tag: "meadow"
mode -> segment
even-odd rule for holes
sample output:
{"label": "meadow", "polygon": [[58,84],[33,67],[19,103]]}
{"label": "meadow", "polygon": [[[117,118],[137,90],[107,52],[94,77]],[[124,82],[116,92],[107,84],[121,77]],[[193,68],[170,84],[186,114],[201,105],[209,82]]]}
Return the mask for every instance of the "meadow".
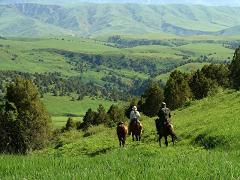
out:
{"label": "meadow", "polygon": [[1,155],[0,176],[4,179],[110,179],[190,179],[230,179],[239,179],[240,175],[240,167],[239,163],[240,157],[239,125],[239,120],[238,115],[240,111],[239,105],[240,101],[240,96],[239,92],[227,91],[221,91],[217,94],[198,101],[193,101],[189,106],[173,112],[173,123],[177,134],[179,138],[176,146],[163,147],[159,147],[155,130],[154,119],[143,117],[142,122],[144,126],[143,138],[141,142],[132,142],[130,136],[127,140],[127,144],[125,148],[119,148],[117,138],[115,133],[115,129],[107,128],[103,126],[92,127],[86,132],[71,131],[63,134],[53,140],[49,148],[31,154],[27,156],[23,156]]}
{"label": "meadow", "polygon": [[[233,57],[234,50],[224,47],[222,41],[230,42],[234,40],[232,36],[209,36],[204,38],[201,36],[181,36],[169,35],[164,38],[161,34],[150,35],[143,36],[141,39],[152,40],[153,36],[156,40],[175,41],[179,40],[185,42],[185,45],[174,46],[152,45],[139,45],[135,47],[127,48],[121,48],[110,46],[106,43],[108,37],[94,39],[63,37],[65,38],[47,38],[43,39],[19,38],[0,39],[0,70],[13,70],[32,73],[59,72],[66,76],[75,76],[82,75],[87,80],[95,81],[100,83],[99,76],[106,76],[107,73],[113,71],[121,76],[125,76],[125,73],[130,78],[138,77],[142,79],[150,77],[148,74],[134,71],[130,69],[121,67],[121,69],[110,68],[104,66],[99,68],[101,69],[101,73],[95,68],[89,68],[86,72],[82,73],[76,70],[65,56],[57,53],[53,50],[61,50],[86,54],[111,56],[114,55],[124,55],[136,61],[140,58],[144,58],[145,61],[149,61],[156,65],[159,70],[166,68],[170,65],[172,65],[186,62],[188,60],[198,63],[198,58],[202,56],[207,56],[210,60],[221,61],[228,61]],[[137,38],[133,35],[129,36],[122,36],[123,39],[129,40]],[[207,43],[207,39],[208,37],[211,41]],[[240,38],[236,36],[236,40]],[[183,57],[189,57],[186,59]]]}
{"label": "meadow", "polygon": [[[95,111],[96,111],[99,105],[102,104],[107,111],[112,104],[116,104],[117,102],[101,99],[88,97],[84,97],[84,99],[80,101],[76,100],[73,101],[71,97],[67,96],[62,97],[58,96],[54,96],[47,94],[49,95],[45,95],[42,101],[46,107],[52,117],[53,125],[54,128],[61,128],[65,125],[68,118],[68,117],[72,117],[74,121],[81,121],[87,110],[90,108]],[[118,102],[119,105],[122,102]]]}

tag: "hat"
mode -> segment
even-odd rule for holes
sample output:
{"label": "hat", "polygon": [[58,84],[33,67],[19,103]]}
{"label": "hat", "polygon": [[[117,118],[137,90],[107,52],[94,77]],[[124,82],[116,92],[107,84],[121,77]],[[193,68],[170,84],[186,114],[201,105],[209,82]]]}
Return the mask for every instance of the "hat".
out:
{"label": "hat", "polygon": [[131,109],[136,111],[137,109],[137,107],[136,106],[132,106],[134,107]]}
{"label": "hat", "polygon": [[162,102],[162,106],[166,106],[166,103],[164,102]]}

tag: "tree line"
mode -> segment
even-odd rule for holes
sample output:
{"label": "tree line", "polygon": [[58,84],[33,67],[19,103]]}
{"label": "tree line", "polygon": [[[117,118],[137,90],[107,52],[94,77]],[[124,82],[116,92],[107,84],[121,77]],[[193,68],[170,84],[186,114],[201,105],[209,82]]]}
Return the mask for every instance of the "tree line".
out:
{"label": "tree line", "polygon": [[[142,45],[158,45],[174,47],[175,46],[181,46],[190,43],[182,39],[164,40],[160,40],[142,39],[124,39],[120,37],[122,36],[116,35],[108,38],[107,43],[109,43],[105,45],[111,45],[113,43],[114,45],[114,47],[123,48],[129,48]],[[111,44],[109,44],[110,42]]]}
{"label": "tree line", "polygon": [[113,78],[112,81],[108,78],[102,80],[107,82],[102,86],[90,81],[88,82],[84,82],[81,76],[67,77],[60,75],[62,74],[57,72],[51,73],[35,73],[33,74],[24,72],[12,71],[0,71],[0,93],[6,93],[6,85],[12,82],[15,78],[19,76],[32,81],[38,88],[42,98],[46,93],[50,93],[55,96],[71,96],[72,93],[77,94],[77,100],[82,100],[86,96],[99,97],[111,100],[127,100],[131,96],[126,96],[126,92],[133,92],[131,85],[121,83],[121,87]]}

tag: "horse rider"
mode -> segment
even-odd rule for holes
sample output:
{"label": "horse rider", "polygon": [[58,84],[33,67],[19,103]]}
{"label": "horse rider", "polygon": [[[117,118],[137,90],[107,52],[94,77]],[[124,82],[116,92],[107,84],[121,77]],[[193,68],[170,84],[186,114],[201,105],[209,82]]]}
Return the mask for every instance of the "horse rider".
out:
{"label": "horse rider", "polygon": [[159,112],[158,115],[160,122],[161,127],[162,127],[167,123],[172,123],[170,122],[171,114],[169,107],[168,109],[165,102],[162,102],[162,107]]}
{"label": "horse rider", "polygon": [[131,132],[131,129],[130,128],[133,122],[135,121],[139,123],[140,123],[140,119],[141,115],[140,115],[139,111],[138,111],[136,106],[133,106],[132,110],[130,114],[129,131],[128,132],[130,136]]}

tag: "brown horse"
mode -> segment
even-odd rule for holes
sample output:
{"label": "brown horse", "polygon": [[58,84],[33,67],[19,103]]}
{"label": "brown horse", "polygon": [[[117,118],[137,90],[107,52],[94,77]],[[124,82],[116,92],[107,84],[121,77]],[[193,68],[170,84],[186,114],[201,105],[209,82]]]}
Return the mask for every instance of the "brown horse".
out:
{"label": "brown horse", "polygon": [[134,121],[130,123],[130,130],[131,130],[133,142],[135,139],[136,137],[136,141],[140,141],[141,139],[142,128],[142,124],[136,120],[132,120]]}
{"label": "brown horse", "polygon": [[119,141],[120,148],[122,146],[124,147],[126,139],[128,132],[128,128],[123,124],[125,123],[122,122],[118,123],[117,128],[117,133]]}
{"label": "brown horse", "polygon": [[177,140],[177,137],[174,131],[172,124],[171,125],[169,121],[168,121],[164,123],[163,123],[158,119],[156,119],[155,122],[156,123],[156,127],[159,137],[159,139],[158,139],[160,147],[161,147],[161,138],[164,137],[165,141],[165,145],[168,146],[168,142],[167,137],[170,136],[171,136],[173,145],[174,147],[174,142],[176,138]]}

